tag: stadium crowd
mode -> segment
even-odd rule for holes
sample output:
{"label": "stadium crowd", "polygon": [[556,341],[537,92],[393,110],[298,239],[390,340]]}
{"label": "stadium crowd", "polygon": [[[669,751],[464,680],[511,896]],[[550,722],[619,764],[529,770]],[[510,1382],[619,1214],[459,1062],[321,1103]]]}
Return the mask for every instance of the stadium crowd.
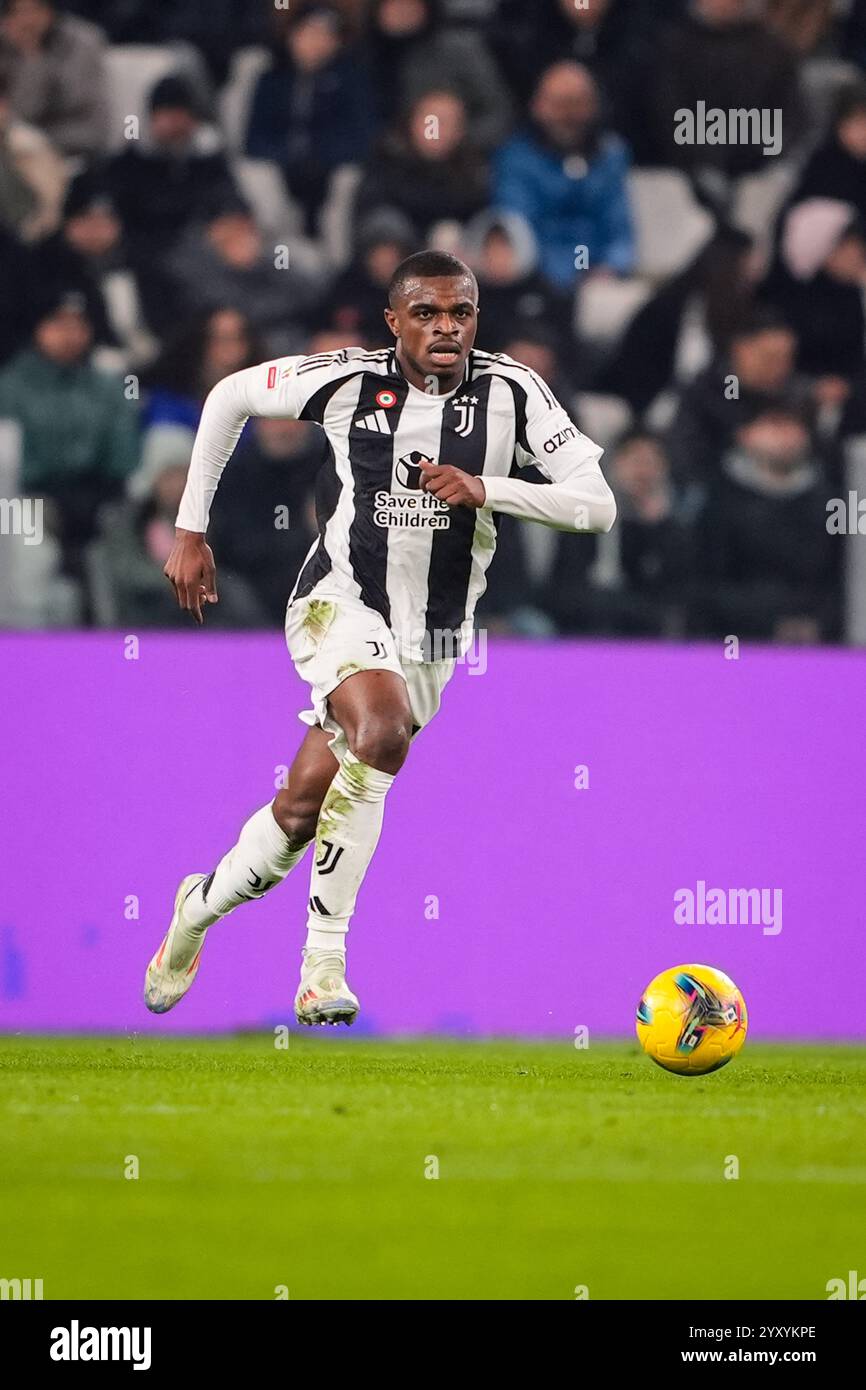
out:
{"label": "stadium crowd", "polygon": [[[610,535],[575,537],[501,517],[499,555],[477,614],[489,629],[524,634],[708,635],[792,642],[845,641],[852,601],[844,541],[827,526],[829,500],[844,497],[866,433],[866,0],[314,0],[1,0],[0,26],[0,494],[43,499],[42,544],[1,545],[1,625],[169,627],[186,622],[162,573],[199,413],[208,390],[227,373],[276,355],[385,344],[384,288],[398,261],[425,244],[456,252],[474,267],[481,290],[479,345],[535,367],[605,453],[604,468],[618,499],[619,520]],[[213,627],[275,626],[316,527],[312,491],[325,448],[319,431],[300,421],[250,421],[217,495],[209,536],[217,557],[221,603],[207,612]],[[731,121],[719,140],[701,122],[712,109]],[[755,125],[734,126],[734,110],[757,112]],[[696,113],[692,135],[683,137],[681,111]]]}

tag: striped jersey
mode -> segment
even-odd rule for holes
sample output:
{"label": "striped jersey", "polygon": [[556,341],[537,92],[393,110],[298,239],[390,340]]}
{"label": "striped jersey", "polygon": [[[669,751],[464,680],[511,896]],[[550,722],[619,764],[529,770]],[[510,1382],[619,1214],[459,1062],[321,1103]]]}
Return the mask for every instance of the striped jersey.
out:
{"label": "striped jersey", "polygon": [[[248,414],[314,421],[325,433],[329,454],[318,475],[316,493],[317,533],[289,598],[353,596],[382,615],[394,634],[402,659],[421,661],[463,655],[472,639],[474,613],[496,545],[496,509],[576,530],[609,529],[613,513],[599,521],[594,511],[613,502],[597,464],[602,450],[579,431],[537,373],[504,355],[472,350],[461,383],[450,392],[433,396],[406,381],[393,349],[375,351],[347,348],[313,356],[284,358],[235,374],[239,399],[204,414],[177,523],[189,530],[204,530],[217,479]],[[422,459],[484,477],[485,507],[449,506],[422,488]],[[513,464],[536,465],[555,488],[508,480]],[[546,503],[528,494],[558,493]]]}

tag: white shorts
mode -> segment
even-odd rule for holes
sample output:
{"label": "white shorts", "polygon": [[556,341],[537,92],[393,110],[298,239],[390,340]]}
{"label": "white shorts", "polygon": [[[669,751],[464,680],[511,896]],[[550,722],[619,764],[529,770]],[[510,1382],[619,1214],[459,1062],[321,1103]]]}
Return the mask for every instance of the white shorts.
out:
{"label": "white shorts", "polygon": [[394,635],[381,615],[356,598],[345,595],[316,595],[295,600],[287,609],[285,629],[287,645],[298,674],[311,686],[313,708],[300,712],[299,717],[305,724],[321,727],[332,734],[331,749],[340,760],[348,747],[344,731],[329,711],[328,696],[347,677],[361,670],[389,670],[404,678],[416,732],[425,726],[438,711],[442,691],[453,674],[456,659],[451,658],[430,662],[418,662],[400,659]]}

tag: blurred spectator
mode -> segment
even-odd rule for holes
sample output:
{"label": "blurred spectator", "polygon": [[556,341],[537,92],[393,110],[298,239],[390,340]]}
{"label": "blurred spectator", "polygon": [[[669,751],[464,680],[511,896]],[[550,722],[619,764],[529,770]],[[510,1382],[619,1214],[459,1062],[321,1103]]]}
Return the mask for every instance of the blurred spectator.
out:
{"label": "blurred spectator", "polygon": [[654,0],[587,0],[580,5],[571,0],[536,0],[535,4],[526,7],[534,22],[534,31],[529,42],[529,52],[522,51],[525,74],[534,83],[543,70],[557,61],[570,60],[586,66],[600,86],[606,118],[623,135],[629,135],[628,105],[640,56],[656,42],[658,29],[676,17],[684,0],[666,0],[663,8]]}
{"label": "blurred spectator", "polygon": [[26,241],[31,241],[53,230],[57,225],[67,178],[64,162],[45,135],[13,114],[10,102],[10,82],[8,76],[0,69],[0,223]]}
{"label": "blurred spectator", "polygon": [[319,428],[307,422],[264,418],[253,421],[225,473],[214,504],[209,536],[220,563],[246,579],[271,623],[282,625],[289,593],[317,531],[312,503],[316,476],[327,454],[327,444]]}
{"label": "blurred spectator", "polygon": [[142,382],[146,392],[143,419],[146,428],[161,422],[181,423],[193,429],[197,427],[204,399],[215,384],[227,375],[264,360],[266,355],[243,314],[231,308],[221,308],[185,324],[143,375]]}
{"label": "blurred spectator", "polygon": [[377,113],[381,124],[392,124],[430,88],[431,81],[440,80],[462,100],[473,143],[480,149],[491,149],[507,136],[511,122],[511,104],[508,91],[480,33],[442,28],[440,0],[374,0],[370,17],[369,49]]}
{"label": "blurred spectator", "polygon": [[573,62],[561,62],[546,70],[532,99],[530,129],[509,141],[499,152],[496,162],[493,198],[494,206],[522,214],[533,228],[540,246],[542,272],[554,286],[566,293],[576,282],[576,249],[584,248],[590,273],[628,273],[634,264],[634,244],[626,184],[629,157],[621,139],[601,129],[597,86],[585,68]]}
{"label": "blurred spectator", "polygon": [[396,266],[416,249],[415,235],[411,224],[404,214],[395,209],[384,208],[370,214],[360,222],[357,234],[357,252],[349,266],[338,276],[318,317],[323,325],[354,336],[354,341],[374,348],[387,345],[391,337],[384,320],[388,284]]}
{"label": "blurred spectator", "polygon": [[32,292],[30,280],[31,266],[28,254],[21,242],[0,224],[0,305],[4,306],[0,318],[0,367],[11,356],[24,346],[28,338],[32,316]]}
{"label": "blurred spectator", "polygon": [[[568,411],[573,388],[571,380],[573,365],[570,361],[567,366],[561,355],[561,341],[554,328],[546,324],[525,322],[521,325],[515,325],[511,335],[505,340],[502,350],[505,354],[538,374]],[[521,470],[520,478],[526,474]]]}
{"label": "blurred spectator", "polygon": [[[544,607],[544,582],[556,541],[555,533],[503,514],[495,514],[497,541],[495,558],[487,576],[487,584],[476,608],[477,623],[491,633],[540,637],[556,635],[556,624]],[[533,542],[538,540],[540,534],[543,542],[538,558]],[[526,470],[515,470],[512,475],[526,481]],[[543,481],[540,476],[529,481]]]}
{"label": "blurred spectator", "polygon": [[812,198],[793,207],[784,220],[778,266],[763,288],[763,295],[786,317],[799,338],[798,367],[803,373],[819,379],[834,378],[849,383],[863,369],[866,332],[863,295],[866,290],[866,228],[852,205],[832,199]]}
{"label": "blurred spectator", "polygon": [[300,351],[309,333],[308,323],[322,296],[322,277],[300,269],[289,254],[287,265],[279,258],[273,245],[267,246],[250,208],[240,199],[230,199],[219,204],[205,224],[190,227],[166,263],[166,268],[175,281],[176,291],[168,308],[175,319],[179,302],[185,314],[202,315],[229,304],[243,314],[263,342],[268,357]]}
{"label": "blurred spectator", "polygon": [[371,156],[356,198],[356,217],[384,207],[400,209],[411,221],[416,242],[423,243],[434,239],[434,229],[442,222],[461,224],[484,206],[488,199],[489,180],[486,162],[473,146],[467,132],[465,110],[459,98],[450,91],[436,89],[420,97],[410,109],[406,122],[386,135],[379,150]]}
{"label": "blurred spectator", "polygon": [[828,34],[833,20],[834,0],[767,0],[766,11],[768,26],[785,40],[789,47],[803,54],[808,54],[815,50]]}
{"label": "blurred spectator", "polygon": [[[88,555],[88,568],[97,625],[136,630],[150,627],[177,628],[189,625],[189,614],[181,610],[163,569],[175,541],[175,519],[186,480],[186,465],[169,465],[154,477],[149,493],[140,500],[115,503],[102,508],[99,519],[99,538],[91,545]],[[221,564],[217,587],[220,601],[208,609],[208,625],[218,630],[265,626],[266,617],[249,586]]]}
{"label": "blurred spectator", "polygon": [[787,405],[760,409],[740,427],[709,494],[700,525],[697,552],[700,561],[702,598],[697,614],[697,630],[722,636],[733,633],[743,637],[806,641],[839,637],[839,569],[841,553],[837,538],[828,534],[826,505],[828,489],[804,419],[796,409]]}
{"label": "blurred spectator", "polygon": [[339,166],[360,161],[366,153],[372,132],[372,98],[365,68],[359,63],[359,55],[348,46],[343,16],[334,4],[308,3],[276,17],[277,39],[271,68],[260,75],[254,93],[245,148],[250,157],[273,161],[281,167],[289,192],[303,210],[307,233],[315,236],[319,211],[327,196],[331,176]]}
{"label": "blurred spectator", "polygon": [[844,87],[838,96],[831,130],[826,139],[814,152],[805,165],[789,198],[779,224],[780,230],[789,209],[810,198],[827,198],[840,200],[853,205],[866,221],[866,83]]}
{"label": "blurred spectator", "polygon": [[0,9],[0,62],[12,75],[11,102],[17,117],[41,130],[63,154],[71,156],[92,156],[104,150],[107,136],[104,59],[105,45],[101,31],[90,23],[61,13],[51,0],[3,0]]}
{"label": "blurred spectator", "polygon": [[717,473],[722,454],[740,426],[759,409],[780,404],[803,391],[794,376],[798,339],[788,324],[770,309],[758,310],[732,335],[728,352],[714,361],[684,391],[669,434],[668,444],[675,481],[682,487],[692,483],[704,485]]}
{"label": "blurred spectator", "polygon": [[156,83],[149,97],[150,116],[148,129],[141,140],[129,140],[126,149],[111,160],[106,173],[108,189],[120,213],[133,262],[141,275],[145,312],[155,320],[160,317],[160,302],[166,294],[165,276],[160,274],[160,262],[187,227],[199,217],[203,206],[212,205],[217,198],[237,193],[218,132],[203,120],[197,95],[186,77],[169,75]]}
{"label": "blurred spectator", "polygon": [[568,308],[538,271],[538,242],[526,219],[515,213],[494,210],[480,212],[466,227],[460,252],[478,278],[482,317],[480,321],[481,346],[490,351],[500,351],[510,337],[544,324],[554,334],[560,355],[572,347]]}
{"label": "blurred spectator", "polygon": [[64,0],[64,8],[100,24],[113,44],[159,44],[182,41],[194,44],[203,56],[217,86],[223,84],[232,54],[236,49],[265,42],[269,9],[274,7],[259,0],[189,0],[173,0],[169,3],[156,3],[152,0]]}
{"label": "blurred spectator", "polygon": [[796,55],[778,35],[769,31],[752,0],[692,0],[689,14],[662,37],[643,73],[646,95],[644,137],[638,149],[639,162],[678,166],[691,174],[698,187],[714,206],[723,206],[730,194],[725,181],[747,173],[766,170],[771,160],[762,141],[743,142],[730,132],[723,144],[697,140],[680,144],[676,137],[679,128],[678,113],[684,110],[698,115],[698,103],[706,110],[752,110],[780,114],[778,131],[784,156],[790,155],[799,132],[800,112]]}
{"label": "blurred spectator", "polygon": [[[96,347],[123,348],[125,357],[135,355],[145,343],[134,278],[127,270],[127,255],[120,221],[105,184],[98,174],[86,172],[75,177],[68,190],[60,230],[38,243],[33,249],[32,261],[35,278],[43,290],[75,289],[84,297]],[[115,290],[115,278],[122,274],[127,278],[122,310]]]}
{"label": "blurred spectator", "polygon": [[670,631],[675,614],[687,601],[686,587],[691,577],[691,546],[688,532],[678,514],[669,459],[661,439],[638,429],[621,440],[611,455],[608,476],[617,499],[619,525],[614,544],[617,572],[611,584],[623,601],[618,629],[623,632],[626,611],[634,609],[645,631]]}
{"label": "blurred spectator", "polygon": [[140,465],[128,482],[128,494],[139,500],[147,494],[156,476],[169,465],[188,463],[204,400],[214,385],[226,375],[262,361],[267,355],[243,315],[231,308],[221,308],[206,316],[186,322],[166,344],[156,360],[142,374],[142,420],[144,435]]}
{"label": "blurred spectator", "polygon": [[668,459],[662,441],[640,428],[624,436],[613,451],[605,472],[617,498],[617,525],[609,535],[592,538],[592,550],[559,542],[546,599],[563,632],[611,632],[624,636],[676,635],[684,629],[690,599],[694,560],[690,533],[679,512]]}
{"label": "blurred spectator", "polygon": [[866,0],[853,0],[845,27],[842,46],[842,56],[853,61],[866,71]]}
{"label": "blurred spectator", "polygon": [[722,227],[686,268],[662,285],[634,316],[612,358],[598,372],[592,389],[617,395],[627,400],[636,414],[641,415],[676,377],[679,353],[685,328],[701,329],[710,355],[717,356],[724,351],[732,332],[745,321],[753,305],[760,262],[749,236],[735,227]]}
{"label": "blurred spectator", "polygon": [[122,380],[94,369],[89,360],[93,333],[82,295],[75,293],[59,296],[55,291],[37,310],[32,346],[21,352],[0,371],[0,417],[18,421],[22,434],[22,490],[55,500],[67,562],[74,574],[77,570],[80,547],[92,534],[98,503],[119,491],[138,460],[138,426],[135,408],[125,397]]}

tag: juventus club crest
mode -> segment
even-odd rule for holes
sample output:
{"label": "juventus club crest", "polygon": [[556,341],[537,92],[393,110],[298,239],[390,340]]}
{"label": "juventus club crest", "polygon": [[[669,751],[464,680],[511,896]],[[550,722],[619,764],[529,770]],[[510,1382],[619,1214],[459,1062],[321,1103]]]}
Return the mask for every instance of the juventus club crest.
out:
{"label": "juventus club crest", "polygon": [[474,427],[475,419],[475,409],[479,402],[478,397],[474,396],[463,395],[454,399],[454,405],[457,416],[457,424],[454,432],[462,437],[470,435]]}

